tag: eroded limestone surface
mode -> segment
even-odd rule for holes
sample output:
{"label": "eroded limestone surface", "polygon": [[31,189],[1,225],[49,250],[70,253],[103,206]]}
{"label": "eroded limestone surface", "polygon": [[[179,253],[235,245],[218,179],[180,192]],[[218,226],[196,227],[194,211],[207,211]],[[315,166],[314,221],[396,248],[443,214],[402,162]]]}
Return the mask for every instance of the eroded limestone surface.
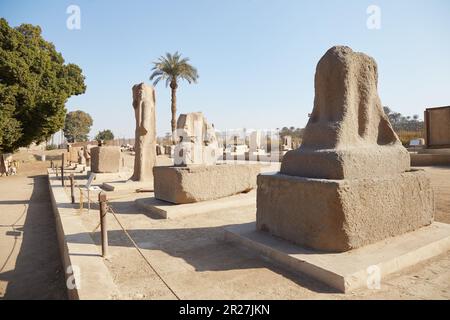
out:
{"label": "eroded limestone surface", "polygon": [[383,110],[377,90],[378,75],[377,70],[377,65],[374,59],[362,53],[353,52],[349,47],[340,46],[332,48],[322,57],[317,66],[315,78],[315,94],[314,107],[310,118],[305,130],[301,147],[286,154],[282,162],[281,173],[290,175],[317,178],[334,179],[345,179],[372,176],[380,176],[401,173],[410,169],[410,159],[407,151],[400,142]]}
{"label": "eroded limestone surface", "polygon": [[120,147],[112,146],[100,146],[91,148],[91,171],[95,173],[115,173],[119,172],[120,168],[121,152]]}
{"label": "eroded limestone surface", "polygon": [[224,164],[211,166],[201,165],[195,165],[184,167],[164,166],[158,167],[154,167],[154,173],[155,177],[154,184],[155,198],[177,204],[191,203],[217,199],[249,191],[256,187],[256,178],[262,168],[259,164],[243,165],[230,165]]}
{"label": "eroded limestone surface", "polygon": [[143,83],[136,85],[132,87],[133,96],[133,107],[135,114],[136,123],[135,136],[135,155],[134,172],[131,178],[134,181],[148,181],[153,179],[153,167],[156,162],[156,135],[155,112],[155,93],[154,88]]}

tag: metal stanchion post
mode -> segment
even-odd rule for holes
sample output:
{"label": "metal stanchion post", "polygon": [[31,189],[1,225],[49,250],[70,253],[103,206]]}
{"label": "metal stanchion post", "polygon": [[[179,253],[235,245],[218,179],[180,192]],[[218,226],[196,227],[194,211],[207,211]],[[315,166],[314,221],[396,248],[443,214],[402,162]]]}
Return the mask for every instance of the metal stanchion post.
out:
{"label": "metal stanchion post", "polygon": [[104,258],[107,257],[108,253],[108,244],[107,225],[107,221],[106,217],[107,211],[107,198],[106,193],[103,192],[99,193],[98,199],[100,206],[100,217],[101,233],[102,251],[102,255]]}

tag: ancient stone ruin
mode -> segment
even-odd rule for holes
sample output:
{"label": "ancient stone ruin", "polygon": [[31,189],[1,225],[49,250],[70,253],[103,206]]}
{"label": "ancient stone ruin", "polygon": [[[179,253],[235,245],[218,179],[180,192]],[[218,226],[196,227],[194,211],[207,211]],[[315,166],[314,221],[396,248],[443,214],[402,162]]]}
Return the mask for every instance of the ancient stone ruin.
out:
{"label": "ancient stone ruin", "polygon": [[199,165],[176,167],[163,166],[154,168],[155,180],[154,182],[155,196],[158,199],[177,204],[183,204],[218,199],[249,191],[256,187],[256,177],[260,171],[260,165],[250,165],[241,164],[237,165]]}
{"label": "ancient stone ruin", "polygon": [[216,165],[217,159],[221,154],[214,128],[207,121],[201,112],[180,114],[177,124],[177,135],[178,141],[174,153],[174,166],[167,167],[154,167],[154,186],[155,198],[177,204],[184,204],[217,199],[249,191],[256,187],[256,177],[260,170],[260,165],[230,165],[226,164]]}
{"label": "ancient stone ruin", "polygon": [[119,172],[120,168],[121,160],[121,154],[120,147],[116,146],[99,146],[91,148],[91,171],[95,173],[115,173]]}
{"label": "ancient stone ruin", "polygon": [[136,123],[135,136],[135,154],[134,173],[130,179],[134,181],[148,181],[153,179],[153,167],[156,162],[156,136],[155,113],[155,93],[154,88],[143,83],[135,85],[132,89],[133,97],[133,107],[135,114]]}
{"label": "ancient stone ruin", "polygon": [[261,149],[263,145],[263,136],[261,131],[260,130],[256,130],[251,133],[249,139],[249,152],[259,152]]}
{"label": "ancient stone ruin", "polygon": [[432,223],[434,213],[433,194],[429,180],[423,171],[411,171],[409,154],[400,142],[383,111],[377,91],[378,72],[374,59],[362,53],[357,53],[346,47],[333,47],[322,57],[317,66],[315,80],[315,96],[313,112],[305,129],[303,142],[300,148],[287,153],[283,159],[280,173],[273,175],[259,175],[258,180],[257,209],[257,228],[300,245],[325,251],[343,252],[411,231]]}
{"label": "ancient stone ruin", "polygon": [[220,153],[214,127],[208,123],[206,119],[201,112],[194,112],[196,113],[181,114],[178,119],[177,124],[177,134],[178,142],[175,148],[174,155],[174,165],[190,165],[194,164],[203,165],[211,165],[215,164]]}

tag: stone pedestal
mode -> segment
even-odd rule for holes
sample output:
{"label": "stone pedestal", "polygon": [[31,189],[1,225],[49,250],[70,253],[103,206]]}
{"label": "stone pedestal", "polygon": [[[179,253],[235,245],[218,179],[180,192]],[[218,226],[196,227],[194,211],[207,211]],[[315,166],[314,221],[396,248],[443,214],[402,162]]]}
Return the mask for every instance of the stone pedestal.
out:
{"label": "stone pedestal", "polygon": [[376,178],[335,180],[306,178],[277,174],[258,175],[257,206],[257,229],[288,240],[293,243],[310,248],[331,252],[342,252],[357,248],[414,230],[433,223],[434,203],[433,194],[429,180],[423,171],[419,170],[395,175]]}
{"label": "stone pedestal", "polygon": [[191,203],[217,199],[252,190],[256,187],[256,178],[262,168],[259,164],[243,165],[228,165],[227,164],[210,166],[198,165],[183,167],[153,167],[155,198],[177,204]]}
{"label": "stone pedestal", "polygon": [[93,147],[90,152],[91,158],[91,171],[95,173],[115,173],[119,172],[120,168],[120,164],[121,156],[120,147],[110,146],[102,146],[100,147]]}
{"label": "stone pedestal", "polygon": [[368,288],[377,279],[374,272],[379,271],[380,287],[390,285],[383,281],[394,273],[400,272],[417,264],[438,256],[444,254],[450,249],[450,224],[435,222],[429,226],[395,237],[389,238],[362,248],[341,253],[327,253],[298,246],[264,232],[256,231],[254,223],[242,224],[231,226],[225,228],[225,239],[262,255],[266,260],[273,261],[294,273],[300,273],[322,282],[342,293],[348,293],[360,288]]}

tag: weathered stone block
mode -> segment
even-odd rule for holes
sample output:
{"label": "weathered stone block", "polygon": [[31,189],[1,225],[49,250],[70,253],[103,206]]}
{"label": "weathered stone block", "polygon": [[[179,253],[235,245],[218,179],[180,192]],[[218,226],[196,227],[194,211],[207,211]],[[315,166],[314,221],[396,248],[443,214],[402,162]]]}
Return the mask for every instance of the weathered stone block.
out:
{"label": "weathered stone block", "polygon": [[201,165],[197,166],[177,167],[172,166],[158,167],[153,167],[155,198],[177,204],[191,203],[196,202],[217,199],[248,191],[256,187],[256,178],[262,168],[259,164],[245,165],[223,165],[205,166]]}
{"label": "weathered stone block", "polygon": [[95,147],[91,148],[91,171],[95,173],[114,173],[119,172],[120,168],[120,164],[121,156],[120,147],[110,146],[103,146],[99,147]]}
{"label": "weathered stone block", "polygon": [[384,176],[396,174],[410,170],[410,156],[407,150],[401,146],[391,145],[393,146],[365,146],[352,148],[348,148],[343,150],[330,149],[326,150],[309,150],[305,147],[290,151],[284,155],[280,172],[289,175],[323,179],[351,179],[372,176]]}
{"label": "weathered stone block", "polygon": [[81,147],[77,147],[69,146],[68,149],[68,161],[74,163],[78,163],[78,152],[83,148]]}
{"label": "weathered stone block", "polygon": [[331,252],[343,252],[414,230],[432,223],[434,215],[434,205],[433,192],[429,180],[423,171],[417,170],[394,175],[375,178],[335,180],[297,177],[280,174],[258,175],[257,204],[257,228],[294,243],[311,248]]}

